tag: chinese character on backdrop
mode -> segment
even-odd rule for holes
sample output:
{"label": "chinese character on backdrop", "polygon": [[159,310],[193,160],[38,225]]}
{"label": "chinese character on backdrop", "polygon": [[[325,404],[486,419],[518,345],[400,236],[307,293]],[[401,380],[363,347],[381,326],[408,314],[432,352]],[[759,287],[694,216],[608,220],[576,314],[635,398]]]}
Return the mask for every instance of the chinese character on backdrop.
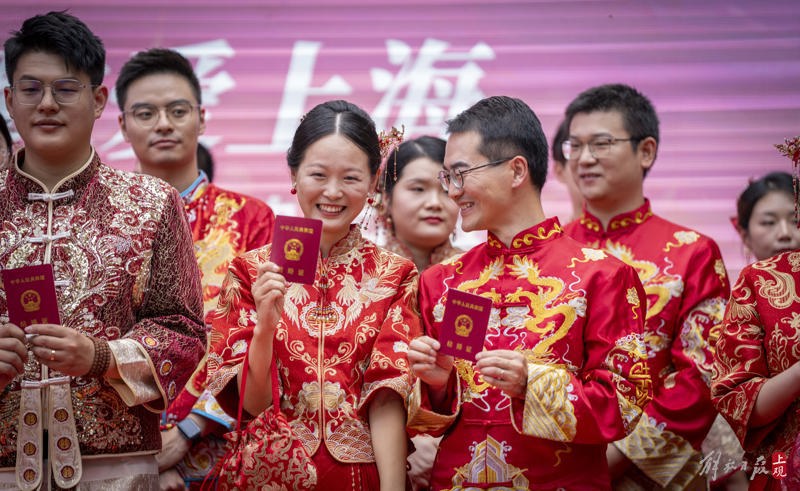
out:
{"label": "chinese character on backdrop", "polygon": [[[415,57],[410,45],[398,40],[388,40],[386,44],[389,63],[398,67],[396,72],[381,68],[372,68],[371,73],[373,88],[384,95],[372,114],[378,128],[405,125],[407,134],[414,135],[428,134],[439,135],[444,131],[444,122],[486,96],[477,85],[486,73],[477,62],[495,59],[495,53],[486,43],[478,42],[467,52],[450,51],[450,43],[430,38],[425,40]],[[390,123],[389,118],[394,114],[395,119]]]}

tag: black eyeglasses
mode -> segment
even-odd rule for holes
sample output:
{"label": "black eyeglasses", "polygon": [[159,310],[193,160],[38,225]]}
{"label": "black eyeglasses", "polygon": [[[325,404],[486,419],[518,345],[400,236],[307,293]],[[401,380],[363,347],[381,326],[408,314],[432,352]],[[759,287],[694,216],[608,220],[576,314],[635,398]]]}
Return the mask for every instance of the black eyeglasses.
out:
{"label": "black eyeglasses", "polygon": [[84,84],[78,80],[72,79],[62,79],[56,80],[49,84],[33,79],[26,79],[19,81],[11,87],[16,97],[16,101],[23,105],[37,105],[43,100],[45,87],[50,87],[51,92],[55,101],[59,104],[73,104],[79,101],[83,89],[87,87],[97,87],[94,85]]}
{"label": "black eyeglasses", "polygon": [[461,170],[453,170],[447,171],[443,170],[438,173],[438,178],[443,190],[447,192],[451,183],[457,189],[462,189],[464,184],[464,176],[469,173],[485,167],[499,165],[512,159],[515,157],[507,157],[472,167]]}

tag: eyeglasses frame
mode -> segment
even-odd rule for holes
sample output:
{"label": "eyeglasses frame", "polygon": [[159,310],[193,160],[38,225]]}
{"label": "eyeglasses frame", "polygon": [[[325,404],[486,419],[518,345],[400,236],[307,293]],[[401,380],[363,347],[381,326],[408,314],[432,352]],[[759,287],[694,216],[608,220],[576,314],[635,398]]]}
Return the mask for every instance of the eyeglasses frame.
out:
{"label": "eyeglasses frame", "polygon": [[[53,84],[64,81],[77,82],[78,86],[81,91],[87,87],[91,87],[93,90],[100,86],[97,84],[86,84],[77,79],[67,78],[54,80],[48,84],[36,79],[24,79],[19,81],[15,84],[10,86],[10,88],[17,98],[17,102],[22,105],[29,106],[38,106],[43,101],[45,93],[45,88],[49,87],[54,101],[60,105],[70,105],[78,103],[80,100],[81,94],[79,94],[75,101],[69,102],[63,102],[58,98]],[[38,82],[41,86],[42,90],[41,96],[36,103],[23,102],[17,92],[18,86],[17,84],[26,81]]]}
{"label": "eyeglasses frame", "polygon": [[450,183],[457,189],[463,189],[464,183],[464,176],[472,172],[486,167],[499,165],[508,161],[512,160],[515,156],[510,157],[494,160],[486,163],[460,170],[452,171],[453,170],[447,171],[444,170],[440,171],[438,176],[440,184],[445,192],[449,191]]}
{"label": "eyeglasses frame", "polygon": [[[574,158],[572,157],[571,142],[568,138],[562,142],[562,153],[566,161],[577,160],[580,158],[584,145],[588,147],[590,155],[595,159],[605,158],[605,155],[599,158],[592,147],[595,140],[593,140],[585,144],[582,143],[579,151],[575,154]],[[609,152],[612,145],[613,146],[620,142],[636,142],[641,141],[641,138],[630,137],[626,138],[618,138],[611,135],[609,145]],[[570,147],[570,151],[566,149]]]}
{"label": "eyeglasses frame", "polygon": [[[192,110],[188,117],[191,117],[195,110],[200,110],[202,106],[192,104],[188,101],[184,100],[176,100],[168,104],[160,107],[153,104],[139,104],[128,110],[122,111],[123,115],[127,115],[130,114],[135,123],[144,129],[151,129],[157,126],[159,121],[161,120],[161,113],[164,112],[166,118],[173,124],[177,126],[180,126],[186,123],[186,121],[181,122],[177,122],[173,120],[168,111],[170,107],[176,104],[185,104]],[[156,109],[158,113],[158,118],[155,119],[152,125],[148,126],[144,124],[135,117],[133,113],[143,107],[152,107]]]}

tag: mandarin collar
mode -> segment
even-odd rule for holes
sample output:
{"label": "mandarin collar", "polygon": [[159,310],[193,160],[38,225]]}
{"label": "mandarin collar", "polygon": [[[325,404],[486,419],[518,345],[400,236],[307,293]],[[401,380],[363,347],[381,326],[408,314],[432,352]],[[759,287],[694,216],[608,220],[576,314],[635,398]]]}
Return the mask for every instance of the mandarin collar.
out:
{"label": "mandarin collar", "polygon": [[185,205],[187,206],[196,201],[204,194],[207,189],[210,182],[205,172],[200,170],[197,178],[189,187],[181,192],[180,195],[183,200]]}
{"label": "mandarin collar", "polygon": [[521,254],[531,252],[541,247],[545,244],[563,235],[563,230],[557,217],[551,217],[535,225],[516,234],[512,241],[510,247],[505,246],[492,232],[488,232],[487,237],[487,247],[490,255]]}
{"label": "mandarin collar", "polygon": [[53,194],[73,191],[72,196],[59,200],[59,203],[68,203],[74,201],[88,185],[98,172],[101,162],[98,155],[92,146],[90,155],[86,162],[78,169],[60,181],[48,192],[43,183],[29,174],[24,170],[25,148],[20,149],[15,153],[13,165],[10,174],[12,184],[22,195],[26,196],[30,193]]}
{"label": "mandarin collar", "polygon": [[[644,204],[634,210],[614,216],[609,222],[606,233],[613,233],[626,231],[643,223],[653,216],[649,199],[645,198]],[[589,212],[584,204],[583,212],[582,216],[578,219],[578,223],[586,229],[597,234],[603,234],[604,232],[601,221]]]}

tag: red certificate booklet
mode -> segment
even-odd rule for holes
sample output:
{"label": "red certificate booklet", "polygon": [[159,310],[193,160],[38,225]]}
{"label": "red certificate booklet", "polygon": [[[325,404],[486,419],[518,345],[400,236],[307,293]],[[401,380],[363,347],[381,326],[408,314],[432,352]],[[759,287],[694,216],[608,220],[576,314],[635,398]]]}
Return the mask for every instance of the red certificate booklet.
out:
{"label": "red certificate booklet", "polygon": [[22,328],[32,324],[60,324],[60,318],[52,267],[50,263],[41,265],[29,266],[13,269],[7,269],[0,271],[6,295],[10,322]]}
{"label": "red certificate booklet", "polygon": [[314,282],[319,254],[322,226],[322,220],[282,216],[276,216],[273,234],[271,255],[270,260],[281,267],[281,271],[287,281],[310,284]]}
{"label": "red certificate booklet", "polygon": [[483,349],[484,342],[492,306],[492,299],[457,290],[449,289],[447,296],[444,316],[439,335],[439,341],[441,345],[440,352],[464,359],[474,361],[475,355]]}

